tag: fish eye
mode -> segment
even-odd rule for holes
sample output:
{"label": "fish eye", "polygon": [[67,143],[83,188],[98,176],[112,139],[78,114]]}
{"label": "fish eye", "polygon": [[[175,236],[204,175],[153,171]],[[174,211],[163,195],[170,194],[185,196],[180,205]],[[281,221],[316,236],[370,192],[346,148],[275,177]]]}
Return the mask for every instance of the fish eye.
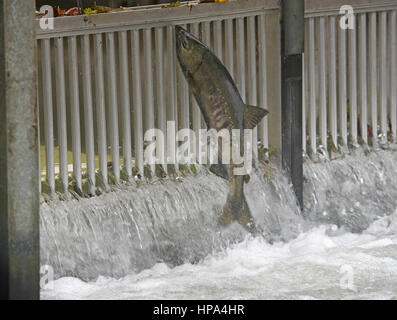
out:
{"label": "fish eye", "polygon": [[186,39],[183,39],[182,41],[182,45],[186,50],[188,47],[188,43]]}

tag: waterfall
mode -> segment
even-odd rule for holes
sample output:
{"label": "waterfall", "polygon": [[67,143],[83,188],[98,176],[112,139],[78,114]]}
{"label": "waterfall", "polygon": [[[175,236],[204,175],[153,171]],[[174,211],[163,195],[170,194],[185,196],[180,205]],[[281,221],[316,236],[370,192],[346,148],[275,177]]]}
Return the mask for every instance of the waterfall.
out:
{"label": "waterfall", "polygon": [[[170,268],[187,263],[197,264],[205,258],[241,242],[251,236],[239,225],[235,223],[226,228],[218,227],[217,220],[221,214],[228,190],[229,183],[201,169],[199,173],[176,180],[167,179],[133,185],[120,186],[113,191],[93,198],[65,201],[53,201],[42,204],[40,225],[41,239],[41,264],[53,266],[56,278],[73,277],[91,281],[103,276],[118,278],[148,269],[160,263]],[[274,174],[267,175],[257,168],[252,174],[249,183],[245,185],[245,194],[252,213],[266,243],[288,242],[314,227],[324,224],[336,225],[334,232],[361,232],[381,217],[392,214],[397,206],[397,152],[379,150],[366,154],[361,149],[332,161],[324,160],[316,162],[306,159],[304,166],[304,197],[305,207],[302,214],[299,209],[289,181],[278,167],[273,167]]]}

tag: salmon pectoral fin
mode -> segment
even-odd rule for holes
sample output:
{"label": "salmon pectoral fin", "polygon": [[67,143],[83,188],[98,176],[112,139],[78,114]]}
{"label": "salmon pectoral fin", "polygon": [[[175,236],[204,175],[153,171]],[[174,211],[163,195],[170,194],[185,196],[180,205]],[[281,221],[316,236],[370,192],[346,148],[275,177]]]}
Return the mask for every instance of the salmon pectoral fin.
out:
{"label": "salmon pectoral fin", "polygon": [[256,127],[263,118],[265,116],[269,113],[267,110],[259,107],[248,105],[247,104],[244,110],[244,128],[247,129],[252,129]]}
{"label": "salmon pectoral fin", "polygon": [[229,195],[226,203],[223,209],[223,214],[218,220],[220,225],[224,226],[228,225],[234,221],[238,221],[244,228],[251,232],[254,225],[254,222],[247,202],[244,196],[240,199],[236,199],[236,198]]}
{"label": "salmon pectoral fin", "polygon": [[226,180],[229,180],[229,174],[227,168],[222,164],[212,164],[210,167],[210,171],[214,174]]}

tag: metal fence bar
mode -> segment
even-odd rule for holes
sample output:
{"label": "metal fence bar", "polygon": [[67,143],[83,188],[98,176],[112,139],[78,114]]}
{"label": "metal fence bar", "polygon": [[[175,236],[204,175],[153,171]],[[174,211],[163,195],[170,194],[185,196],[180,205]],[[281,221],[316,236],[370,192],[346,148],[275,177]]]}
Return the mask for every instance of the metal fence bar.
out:
{"label": "metal fence bar", "polygon": [[306,64],[306,57],[304,53],[302,55],[302,150],[305,154],[307,150],[307,144],[306,137],[307,133],[306,124],[306,115],[307,91],[307,87]]}
{"label": "metal fence bar", "polygon": [[128,53],[127,31],[123,31],[118,34],[119,48],[119,61],[120,83],[120,93],[122,116],[123,144],[123,148],[124,166],[129,180],[132,175],[132,160],[131,127],[130,105],[129,82]]}
{"label": "metal fence bar", "polygon": [[167,151],[168,163],[172,164],[176,163],[176,155],[175,148],[176,146],[174,137],[176,133],[175,130],[178,126],[177,124],[176,101],[176,72],[175,74],[176,68],[175,39],[175,31],[173,26],[167,26],[167,59],[169,82],[168,94],[167,117],[167,121],[175,121],[175,128],[171,128],[169,129],[175,132],[169,132],[167,127]]}
{"label": "metal fence bar", "polygon": [[[189,89],[188,84],[178,63],[177,70],[178,68],[178,77],[177,82],[178,86],[179,106],[178,110],[179,120],[179,129],[188,129],[189,127]],[[182,25],[180,26],[186,29],[186,25]]]}
{"label": "metal fence bar", "polygon": [[[166,114],[165,93],[164,82],[165,84],[164,71],[164,28],[155,28],[155,50],[156,72],[156,83],[157,103],[158,123],[158,127],[162,132],[165,139],[166,135]],[[157,146],[159,157],[160,163],[165,164],[166,155],[165,140],[157,141]],[[163,165],[165,172],[167,172],[167,166]]]}
{"label": "metal fence bar", "polygon": [[[143,29],[143,49],[145,82],[144,91],[145,96],[144,100],[145,104],[144,103],[145,127],[145,131],[154,128],[154,101],[153,94],[154,96],[153,81],[153,74],[152,51],[152,29]],[[153,174],[155,171],[155,165],[151,163],[150,167]]]}
{"label": "metal fence bar", "polygon": [[104,90],[104,81],[103,70],[104,66],[103,61],[103,39],[102,34],[96,34],[94,37],[94,59],[96,68],[94,68],[95,76],[96,98],[97,133],[98,146],[99,158],[99,164],[101,175],[105,188],[107,188],[108,184],[107,150],[106,125],[105,99]]}
{"label": "metal fence bar", "polygon": [[63,38],[55,38],[55,62],[56,84],[57,113],[58,136],[59,148],[60,176],[62,183],[64,193],[68,190],[68,164],[67,135],[67,125],[66,104],[65,81],[64,58],[64,48],[63,44],[64,40]]}
{"label": "metal fence bar", "polygon": [[372,11],[369,15],[369,70],[369,97],[371,113],[372,144],[376,146],[377,140],[377,79],[377,42],[376,29],[377,13]]}
{"label": "metal fence bar", "polygon": [[140,57],[140,50],[139,31],[135,30],[131,32],[132,69],[133,81],[133,105],[134,127],[134,135],[135,157],[135,165],[138,170],[139,174],[144,175],[143,158],[143,125],[142,102],[141,88],[141,84]]}
{"label": "metal fence bar", "polygon": [[327,98],[326,75],[327,70],[326,67],[326,52],[325,39],[326,35],[325,26],[325,17],[320,17],[318,21],[319,31],[319,67],[319,113],[320,131],[321,143],[325,151],[327,151]]}
{"label": "metal fence bar", "polygon": [[[200,162],[198,149],[200,144],[199,143],[199,129],[201,129],[201,112],[196,100],[192,95],[190,100],[192,103],[192,126],[194,133],[195,131],[196,139],[196,148],[197,162]],[[190,25],[190,31],[194,36],[199,37],[199,24],[195,23]]]}
{"label": "metal fence bar", "polygon": [[214,22],[213,30],[214,34],[214,52],[218,58],[222,61],[223,61],[222,46],[222,21],[220,20],[218,20]]}
{"label": "metal fence bar", "polygon": [[239,90],[241,96],[244,102],[246,102],[246,88],[245,53],[245,37],[244,18],[238,18],[236,21],[236,37],[237,53],[236,51],[237,57],[237,74],[236,78],[237,86]]}
{"label": "metal fence bar", "polygon": [[[259,90],[259,106],[268,109],[267,84],[267,70],[266,61],[267,63],[266,54],[266,19],[265,15],[259,15],[258,18],[258,56],[259,84],[258,88]],[[259,125],[259,138],[262,144],[263,148],[269,149],[268,128],[268,117],[265,117]]]}
{"label": "metal fence bar", "polygon": [[[185,118],[185,122],[187,125],[186,129],[194,130],[193,129],[193,112],[194,114],[193,106],[195,98],[193,96],[192,91],[189,85],[188,86],[188,82],[185,78],[183,79],[186,84],[186,88],[187,102],[186,106],[187,112],[184,113],[183,118]],[[190,130],[189,137],[190,144],[189,149],[189,155],[188,164],[196,164],[197,160],[197,153],[195,153],[198,146],[198,144],[196,132],[191,132]],[[190,24],[186,26],[186,30],[188,30],[188,32],[192,33],[192,24]]]}
{"label": "metal fence bar", "polygon": [[390,104],[392,135],[394,142],[397,142],[397,31],[396,33],[397,27],[397,22],[396,24],[397,16],[397,11],[392,11],[390,14],[390,74],[391,78],[390,85]]}
{"label": "metal fence bar", "polygon": [[329,67],[328,71],[329,91],[329,126],[331,134],[333,144],[336,148],[338,145],[337,136],[338,138],[337,125],[337,78],[336,55],[336,20],[333,16],[328,19],[329,31]]}
{"label": "metal fence bar", "polygon": [[347,95],[346,72],[347,68],[346,67],[346,29],[338,28],[339,32],[338,33],[338,78],[339,114],[339,131],[341,139],[342,145],[345,146],[347,145]]}
{"label": "metal fence bar", "polygon": [[[357,139],[357,58],[356,47],[357,43],[356,38],[356,23],[353,29],[349,29],[348,34],[349,41],[348,42],[349,73],[348,77],[349,79],[349,116],[351,141],[355,146],[358,140]],[[356,21],[356,19],[353,20]]]}
{"label": "metal fence bar", "polygon": [[[201,41],[205,44],[210,48],[211,48],[211,44],[210,27],[210,22],[203,22],[201,25]],[[206,124],[203,116],[201,116],[201,126],[202,128],[206,128]]]}
{"label": "metal fence bar", "polygon": [[73,36],[68,38],[68,48],[69,70],[69,81],[71,108],[70,106],[71,114],[72,145],[73,157],[73,175],[76,180],[76,184],[77,188],[82,189],[81,164],[81,147],[80,124],[80,114],[79,95],[78,72],[77,46],[76,41],[76,37]]}
{"label": "metal fence bar", "polygon": [[87,169],[89,180],[89,193],[94,196],[95,192],[95,161],[94,138],[93,104],[92,97],[91,63],[90,37],[87,34],[81,37],[83,82],[84,110],[85,129],[84,127],[85,135],[86,152],[87,160]]}
{"label": "metal fence bar", "polygon": [[[178,71],[177,74],[178,100],[178,117],[179,129],[190,129],[189,110],[189,87],[181,68],[178,62],[177,67]],[[177,161],[179,164],[179,160],[182,154],[178,154]],[[187,29],[187,25],[180,25],[185,29]]]}
{"label": "metal fence bar", "polygon": [[109,106],[108,104],[110,135],[110,139],[112,151],[112,165],[114,178],[116,183],[120,183],[120,167],[119,144],[119,137],[118,114],[118,107],[116,85],[116,71],[115,52],[114,37],[114,33],[106,33],[106,44],[107,64],[108,92]]}
{"label": "metal fence bar", "polygon": [[[39,188],[38,188],[40,195],[42,191],[42,182],[41,163],[41,153],[40,149],[41,144],[40,140],[40,118],[38,115],[37,120],[37,127],[38,125],[37,132],[37,142],[39,147],[38,150],[38,174]],[[37,107],[38,109],[40,105],[39,100],[39,94],[37,94]],[[39,88],[39,84],[37,80],[37,85]],[[37,50],[39,46],[39,44],[38,43],[37,46]],[[38,66],[37,69],[38,71]]]}
{"label": "metal fence bar", "polygon": [[210,49],[211,47],[210,38],[210,22],[203,22],[202,25],[201,33],[201,38],[205,45],[206,44]]}
{"label": "metal fence bar", "polygon": [[[257,75],[256,52],[256,35],[255,20],[255,16],[251,16],[247,18],[247,44],[248,66],[248,77],[249,81],[248,92],[248,103],[255,106],[257,105]],[[258,156],[258,127],[254,127],[252,138],[253,150],[253,154],[256,159]]]}
{"label": "metal fence bar", "polygon": [[387,12],[380,12],[380,21],[379,34],[380,40],[379,47],[380,51],[378,59],[379,63],[379,81],[380,79],[379,87],[380,91],[379,93],[380,115],[380,129],[382,136],[381,140],[383,144],[387,142],[387,72],[386,68],[387,64]]}
{"label": "metal fence bar", "polygon": [[315,87],[316,89],[315,80],[315,43],[314,22],[314,18],[309,18],[308,33],[309,38],[308,39],[308,55],[309,61],[308,70],[309,80],[308,84],[310,93],[309,102],[309,118],[310,146],[314,154],[317,150],[316,139],[316,94]]}
{"label": "metal fence bar", "polygon": [[361,109],[360,120],[361,138],[366,145],[368,142],[368,119],[367,110],[368,106],[367,97],[367,89],[368,91],[367,82],[367,33],[366,29],[367,14],[364,13],[359,16],[359,40],[358,38],[359,52],[359,92]]}
{"label": "metal fence bar", "polygon": [[55,185],[54,162],[54,153],[53,110],[52,84],[51,73],[51,63],[50,40],[46,39],[41,42],[42,48],[42,58],[43,56],[42,65],[43,81],[44,115],[44,119],[46,159],[46,178],[50,188],[51,192],[55,192]]}
{"label": "metal fence bar", "polygon": [[[306,40],[304,42],[303,66],[303,72],[304,86],[303,84],[304,90],[303,102],[304,102],[302,113],[303,111],[302,118],[303,142],[302,146],[304,151],[307,155],[308,147],[308,136],[310,139],[310,121],[309,117],[310,113],[310,94],[311,96],[309,81],[309,49],[309,24],[306,18],[304,29],[304,36]],[[309,143],[310,146],[310,140]]]}
{"label": "metal fence bar", "polygon": [[233,23],[233,19],[228,19],[226,20],[225,21],[225,65],[232,77],[233,79],[234,77],[234,40]]}

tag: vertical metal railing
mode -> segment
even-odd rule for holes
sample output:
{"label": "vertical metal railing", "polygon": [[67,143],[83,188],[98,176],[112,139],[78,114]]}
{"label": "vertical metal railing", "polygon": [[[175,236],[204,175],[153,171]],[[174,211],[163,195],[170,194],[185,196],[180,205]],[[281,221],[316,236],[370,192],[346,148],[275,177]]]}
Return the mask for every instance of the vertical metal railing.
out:
{"label": "vertical metal railing", "polygon": [[368,9],[355,15],[354,29],[342,29],[339,24],[339,16],[332,14],[324,16],[314,14],[306,16],[306,55],[305,62],[304,117],[306,126],[305,143],[310,146],[310,150],[304,147],[305,151],[315,154],[320,146],[325,146],[325,152],[339,148],[346,150],[350,147],[356,147],[360,144],[367,144],[371,146],[386,145],[396,141],[397,122],[396,105],[396,31],[396,9],[390,10],[372,10]]}
{"label": "vertical metal railing", "polygon": [[[259,106],[267,107],[268,105],[267,75],[267,65],[266,42],[266,15],[258,16],[258,25],[257,29],[258,41],[258,77],[259,75],[258,84]],[[269,149],[268,126],[268,119],[266,116],[259,125],[259,140],[262,144],[262,148]],[[229,71],[232,73],[232,70]]]}
{"label": "vertical metal railing", "polygon": [[72,142],[73,164],[73,175],[76,182],[76,187],[81,190],[82,188],[81,165],[81,152],[80,119],[79,85],[78,80],[78,68],[77,51],[76,36],[68,37],[69,80],[70,98],[70,108],[71,116],[70,120],[71,124]]}
{"label": "vertical metal railing", "polygon": [[307,108],[308,112],[307,114],[309,117],[308,121],[309,123],[310,145],[312,152],[315,153],[317,149],[316,136],[317,136],[316,117],[317,113],[316,106],[316,101],[315,68],[315,35],[314,30],[315,24],[314,18],[310,18],[308,22],[308,29],[306,38],[308,43],[308,50],[307,54],[308,60],[307,77],[308,75],[309,101],[309,107]]}
{"label": "vertical metal railing", "polygon": [[367,89],[368,91],[367,80],[367,14],[361,14],[359,18],[359,56],[359,92],[361,108],[360,107],[361,115],[360,128],[362,141],[366,144],[368,144],[368,132],[367,128],[368,124],[368,96]]}
{"label": "vertical metal railing", "polygon": [[338,27],[338,57],[337,55],[338,63],[338,101],[339,105],[338,110],[339,115],[338,119],[339,123],[339,135],[341,138],[341,145],[346,147],[347,143],[347,131],[348,133],[347,124],[347,79],[346,81],[347,74],[346,41],[346,30]]}
{"label": "vertical metal railing", "polygon": [[140,46],[139,35],[138,31],[135,30],[131,32],[131,47],[132,53],[131,57],[132,63],[133,87],[133,102],[134,132],[135,158],[135,164],[137,169],[138,175],[142,175],[144,170],[143,155],[143,123],[142,116],[143,118],[142,107],[141,79],[140,58]]}
{"label": "vertical metal railing", "polygon": [[356,35],[356,30],[357,26],[356,19],[354,19],[354,29],[348,30],[348,63],[349,67],[348,72],[349,92],[348,96],[349,102],[349,119],[351,143],[356,146],[358,142],[357,137],[357,121],[358,117],[357,108],[357,62],[358,60],[356,48],[357,44]]}
{"label": "vertical metal railing", "polygon": [[[178,123],[177,130],[186,129],[190,128],[189,111],[189,89],[187,81],[186,81],[182,71],[178,65],[177,78],[177,92],[178,96],[177,105],[177,111],[178,117],[177,115]],[[181,27],[187,29],[187,25],[182,24]],[[180,155],[178,155],[177,159],[177,163],[179,163]]]}
{"label": "vertical metal railing", "polygon": [[318,61],[319,69],[319,106],[319,122],[320,142],[325,149],[327,145],[327,105],[326,88],[327,90],[326,81],[326,75],[327,71],[326,67],[326,56],[325,33],[325,17],[318,18],[318,28],[319,32],[318,43],[318,53],[319,57]]}
{"label": "vertical metal railing", "polygon": [[390,38],[390,90],[391,97],[390,98],[391,128],[392,126],[392,137],[397,144],[397,92],[396,87],[397,89],[397,11],[392,11],[390,14],[389,30]]}
{"label": "vertical metal railing", "polygon": [[124,162],[124,166],[129,180],[132,176],[132,154],[131,131],[130,97],[129,90],[129,78],[128,55],[128,39],[126,30],[119,33],[119,66],[120,80],[119,84],[120,88],[120,92],[122,115],[123,158]]}
{"label": "vertical metal railing", "polygon": [[51,56],[50,39],[45,39],[41,44],[42,55],[43,59],[42,70],[43,75],[42,76],[43,81],[42,83],[43,97],[44,119],[45,148],[46,162],[46,178],[51,192],[55,192],[55,183],[54,160],[54,143],[53,106],[51,68]]}
{"label": "vertical metal railing", "polygon": [[107,152],[106,120],[105,101],[105,90],[103,68],[103,36],[100,34],[96,34],[94,37],[94,65],[97,66],[94,70],[96,91],[96,110],[97,132],[98,148],[97,148],[99,156],[99,168],[104,187],[107,188],[108,184],[108,175]]}
{"label": "vertical metal railing", "polygon": [[56,100],[57,108],[58,139],[59,141],[59,158],[60,178],[62,182],[63,190],[65,192],[68,188],[68,164],[67,135],[67,121],[66,98],[65,81],[64,58],[64,42],[63,38],[56,38],[55,41],[55,54],[56,62],[55,60],[56,70],[56,82],[57,102]]}
{"label": "vertical metal railing", "polygon": [[[195,134],[196,142],[195,150],[196,152],[196,158],[197,162],[200,162],[199,149],[199,130],[202,126],[201,125],[203,121],[200,109],[192,93],[191,93],[190,97],[190,101],[192,102],[191,110],[192,114],[192,128]],[[200,37],[199,32],[199,23],[194,23],[190,25],[190,32],[195,36],[199,38]]]}
{"label": "vertical metal railing", "polygon": [[329,31],[328,30],[329,38],[329,56],[328,60],[329,62],[328,66],[329,96],[329,126],[331,134],[332,142],[336,148],[338,146],[338,142],[337,123],[338,125],[337,116],[337,105],[338,101],[337,96],[337,65],[336,61],[337,57],[336,26],[336,21],[335,17],[330,17],[328,21]]}
{"label": "vertical metal railing", "polygon": [[[154,93],[153,74],[152,41],[152,28],[147,28],[143,30],[143,50],[144,66],[145,84],[144,88],[145,104],[144,112],[145,118],[145,124],[144,128],[145,132],[150,129],[153,129],[155,125],[154,120],[154,101],[153,97]],[[153,174],[155,169],[154,164],[150,166],[152,174]]]}
{"label": "vertical metal railing", "polygon": [[[164,141],[156,141],[157,153],[167,173],[167,164],[176,163],[176,130],[183,128],[193,129],[195,133],[206,126],[198,106],[176,60],[174,20],[158,23],[147,18],[142,25],[123,23],[87,31],[76,29],[50,33],[39,38],[40,97],[42,156],[42,181],[49,186],[42,191],[53,193],[68,189],[90,195],[107,188],[110,183],[120,184],[134,176],[142,177],[146,171],[144,160],[144,135],[147,129],[158,128],[164,133]],[[372,11],[368,8],[356,15],[355,30],[340,29],[338,14],[310,14],[306,17],[303,94],[304,104],[303,125],[303,150],[314,154],[322,147],[326,151],[333,147],[340,148],[361,143],[372,145],[397,139],[396,9]],[[244,101],[249,104],[270,108],[273,114],[279,112],[279,106],[267,106],[274,92],[269,92],[268,65],[275,62],[268,61],[268,50],[274,50],[274,43],[268,44],[267,10],[258,11],[236,15],[220,13],[212,18],[193,17],[177,21],[202,40],[223,62],[234,79]],[[269,135],[269,121],[266,117],[255,131],[254,143],[269,149]],[[156,168],[152,165],[147,167],[153,174]],[[174,121],[175,127],[167,125],[167,121]]]}
{"label": "vertical metal railing", "polygon": [[155,33],[155,49],[156,71],[156,82],[157,104],[157,113],[158,115],[157,128],[159,128],[163,134],[163,140],[157,143],[157,147],[159,155],[159,160],[163,167],[164,172],[167,173],[167,166],[165,161],[167,156],[165,144],[166,140],[166,133],[167,117],[165,108],[166,104],[165,86],[164,85],[165,81],[164,68],[164,28],[156,28]]}
{"label": "vertical metal railing", "polygon": [[112,156],[112,163],[113,173],[114,179],[116,184],[120,183],[120,161],[119,138],[118,103],[117,86],[116,80],[115,41],[113,31],[105,34],[106,42],[106,54],[107,58],[106,62],[107,80],[107,84],[108,108],[110,137]]}
{"label": "vertical metal railing", "polygon": [[95,162],[94,139],[94,129],[93,106],[92,89],[91,66],[91,58],[90,39],[88,35],[81,36],[82,60],[83,87],[84,107],[84,123],[85,139],[86,161],[86,165],[88,176],[88,183],[87,188],[90,195],[95,195]]}
{"label": "vertical metal railing", "polygon": [[377,57],[377,36],[376,32],[377,22],[376,24],[377,16],[377,12],[373,12],[369,14],[369,22],[368,26],[369,36],[369,53],[368,57],[369,71],[369,98],[371,119],[372,137],[372,141],[373,145],[376,145],[377,139],[377,134],[378,130],[377,125],[378,121],[377,116]]}
{"label": "vertical metal railing", "polygon": [[[194,151],[198,146],[198,130],[206,127],[199,108],[177,63],[175,48],[175,30],[172,24],[163,26],[134,28],[118,31],[109,31],[90,34],[68,35],[40,40],[41,50],[40,60],[42,73],[42,102],[41,111],[44,116],[45,157],[46,161],[44,176],[51,192],[72,190],[80,194],[94,195],[98,189],[107,189],[109,183],[119,184],[135,175],[142,177],[145,173],[144,152],[144,134],[148,129],[159,128],[164,134],[164,141],[157,141],[157,153],[167,173],[167,163],[177,163],[175,132],[179,129],[190,128],[196,133],[196,145],[191,147]],[[181,25],[199,38],[224,62],[236,82],[244,101],[251,105],[267,106],[267,75],[266,14],[201,21]],[[269,148],[267,118],[255,129],[254,144]],[[55,77],[55,88],[51,87],[53,73]],[[167,121],[175,121],[175,128],[171,125],[167,126]],[[149,168],[154,175],[156,167],[152,164]],[[53,123],[53,110],[56,110],[56,123]],[[63,190],[56,187],[58,178]],[[55,154],[59,152],[59,161],[55,161]],[[127,176],[122,175],[124,169]]]}
{"label": "vertical metal railing", "polygon": [[[248,96],[247,103],[256,106],[258,103],[258,98],[257,91],[258,87],[257,74],[258,65],[257,67],[257,48],[256,21],[256,17],[251,16],[247,18],[247,49],[248,77],[247,81],[249,85],[248,86]],[[255,127],[253,131],[252,143],[254,156],[257,157],[258,155],[258,127]]]}

